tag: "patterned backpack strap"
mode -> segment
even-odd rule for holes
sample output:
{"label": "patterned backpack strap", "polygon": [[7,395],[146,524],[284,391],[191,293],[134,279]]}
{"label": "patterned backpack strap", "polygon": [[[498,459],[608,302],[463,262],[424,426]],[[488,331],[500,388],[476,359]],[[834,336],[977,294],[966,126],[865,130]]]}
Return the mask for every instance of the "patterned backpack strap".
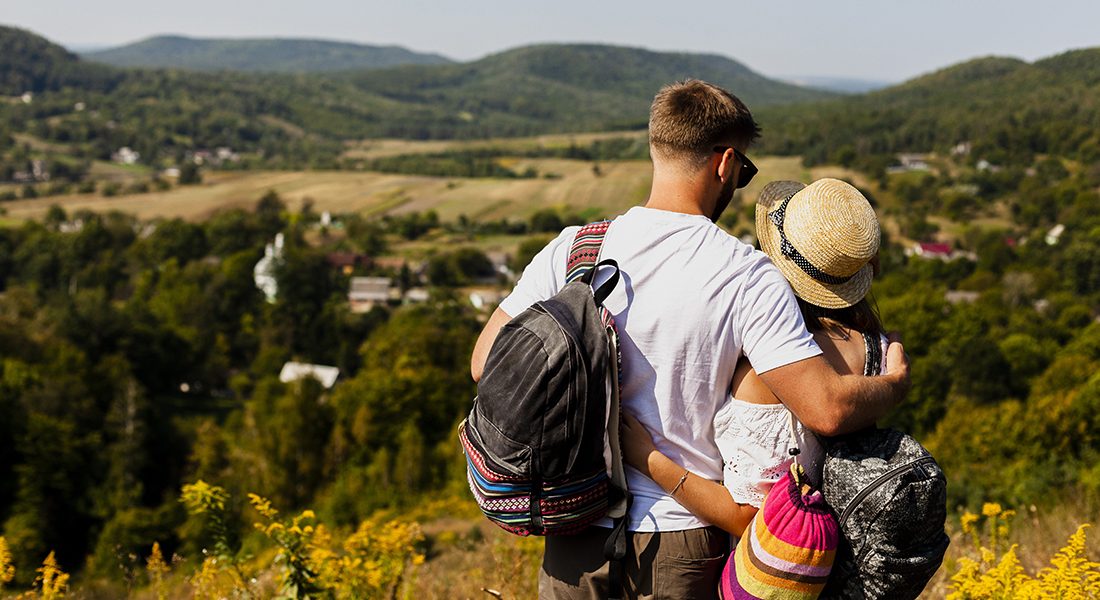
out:
{"label": "patterned backpack strap", "polygon": [[579,230],[570,249],[567,262],[566,283],[572,282],[588,273],[597,263],[601,247],[611,222],[607,220],[588,224]]}
{"label": "patterned backpack strap", "polygon": [[[611,453],[611,478],[613,486],[620,491],[620,496],[613,500],[607,514],[612,519],[613,527],[604,545],[604,554],[609,563],[608,580],[608,597],[614,599],[623,598],[623,559],[626,553],[628,534],[626,530],[632,497],[627,485],[621,445],[621,407],[619,394],[623,381],[622,356],[619,346],[617,330],[611,313],[603,304],[603,288],[613,289],[618,281],[618,265],[614,260],[608,260],[601,264],[613,266],[616,272],[611,279],[595,291],[598,312],[608,335],[609,345],[613,358],[610,377],[611,387],[608,427],[608,441]],[[567,260],[566,283],[583,279],[594,270],[599,261],[600,251],[611,221],[607,220],[589,224],[581,228],[576,235]],[[589,284],[593,283],[592,279],[587,279]]]}

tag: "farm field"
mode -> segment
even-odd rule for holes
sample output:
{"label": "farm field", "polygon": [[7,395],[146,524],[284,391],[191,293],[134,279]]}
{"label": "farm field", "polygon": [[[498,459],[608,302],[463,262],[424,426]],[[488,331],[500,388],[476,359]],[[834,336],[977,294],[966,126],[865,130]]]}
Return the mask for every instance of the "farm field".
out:
{"label": "farm field", "polygon": [[348,143],[342,157],[345,158],[369,160],[407,154],[444,152],[455,150],[467,150],[493,148],[501,148],[516,151],[521,151],[542,148],[565,148],[571,145],[586,146],[598,141],[625,138],[644,139],[647,134],[643,131],[610,132],[563,134],[550,134],[538,136],[513,138],[497,138],[485,140],[429,140],[377,139],[364,140]]}
{"label": "farm field", "polygon": [[[166,191],[107,197],[95,194],[77,194],[4,202],[7,223],[41,218],[52,204],[58,204],[69,212],[86,209],[98,212],[119,211],[133,214],[142,219],[178,217],[198,222],[221,209],[253,206],[258,198],[271,189],[280,195],[291,210],[298,210],[307,198],[318,212],[378,214],[436,210],[442,220],[455,220],[462,214],[473,220],[525,219],[539,209],[550,207],[575,211],[588,219],[617,214],[644,201],[651,178],[648,160],[601,161],[598,175],[591,162],[561,159],[500,159],[517,173],[533,167],[542,176],[526,179],[456,178],[341,171],[217,171],[205,173],[201,185],[175,187]],[[802,168],[798,157],[761,157],[754,159],[762,173],[747,189],[739,193],[740,198],[754,198],[764,184],[775,179],[807,179],[814,174]],[[411,154],[411,146],[404,146],[401,153]]]}

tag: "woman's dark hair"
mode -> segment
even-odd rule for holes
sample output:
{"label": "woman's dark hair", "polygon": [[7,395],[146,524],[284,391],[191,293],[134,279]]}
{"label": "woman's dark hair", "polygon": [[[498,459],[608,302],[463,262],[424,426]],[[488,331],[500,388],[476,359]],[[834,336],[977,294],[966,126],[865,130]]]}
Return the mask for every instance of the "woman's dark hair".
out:
{"label": "woman's dark hair", "polygon": [[796,297],[808,329],[812,331],[825,329],[827,325],[821,320],[830,320],[857,331],[874,335],[885,333],[876,307],[865,297],[852,306],[836,309],[820,307]]}

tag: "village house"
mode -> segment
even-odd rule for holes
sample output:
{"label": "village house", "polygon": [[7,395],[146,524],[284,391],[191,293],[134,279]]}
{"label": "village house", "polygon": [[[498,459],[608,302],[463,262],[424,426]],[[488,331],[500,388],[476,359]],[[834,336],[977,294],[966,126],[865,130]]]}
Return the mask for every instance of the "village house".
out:
{"label": "village house", "polygon": [[514,280],[516,276],[509,264],[510,260],[509,255],[503,252],[495,251],[486,252],[486,254],[493,266],[495,272],[505,277],[510,281]]}
{"label": "village house", "polygon": [[980,159],[976,164],[976,169],[979,171],[986,171],[994,173],[1002,171],[1002,167],[991,163],[985,159]]}
{"label": "village house", "polygon": [[351,311],[358,314],[368,312],[376,306],[390,302],[392,295],[392,282],[390,278],[382,277],[353,277],[350,282],[348,297],[349,306]]}
{"label": "village house", "polygon": [[918,171],[929,171],[929,166],[926,160],[926,155],[913,153],[902,153],[897,155],[898,165],[887,168],[887,173],[896,173]]}
{"label": "village house", "polygon": [[139,152],[135,151],[129,147],[123,146],[111,155],[111,160],[116,163],[128,165],[132,165],[138,163],[141,156]]}
{"label": "village house", "polygon": [[950,244],[929,242],[921,242],[905,249],[906,256],[914,256],[927,259],[938,259],[946,261],[951,259],[953,250]]}
{"label": "village house", "polygon": [[949,304],[971,303],[976,302],[980,295],[979,292],[962,290],[949,290],[945,292],[945,299]]}
{"label": "village house", "polygon": [[977,260],[977,255],[971,252],[965,252],[954,250],[950,244],[930,242],[921,242],[905,249],[905,256],[914,256],[925,259],[936,259],[944,261],[950,261],[962,258],[970,260]]}
{"label": "village house", "polygon": [[430,295],[427,289],[423,288],[410,288],[405,294],[403,299],[406,304],[421,303],[427,302],[430,298]]}
{"label": "village house", "polygon": [[343,252],[329,253],[326,257],[326,262],[335,268],[339,269],[344,275],[349,276],[354,272],[356,268],[369,268],[371,265],[371,259],[368,255],[355,253]]}
{"label": "village house", "polygon": [[501,290],[478,288],[470,291],[469,298],[472,307],[481,312],[492,311],[507,294]]}
{"label": "village house", "polygon": [[321,365],[295,362],[291,361],[284,364],[279,375],[280,382],[289,383],[307,378],[311,378],[315,379],[326,389],[331,389],[334,385],[340,374],[339,368],[332,366]]}
{"label": "village house", "polygon": [[1063,235],[1066,229],[1064,225],[1059,223],[1057,224],[1048,231],[1045,236],[1045,243],[1052,246],[1058,244],[1062,235]]}
{"label": "village house", "polygon": [[951,152],[953,156],[967,156],[971,153],[972,149],[972,144],[968,141],[963,141],[965,142],[960,142],[953,147]]}

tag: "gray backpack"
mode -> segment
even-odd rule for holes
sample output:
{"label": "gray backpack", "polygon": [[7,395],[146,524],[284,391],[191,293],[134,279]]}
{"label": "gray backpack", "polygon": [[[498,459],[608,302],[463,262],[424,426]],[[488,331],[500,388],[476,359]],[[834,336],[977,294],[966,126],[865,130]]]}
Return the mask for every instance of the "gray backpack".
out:
{"label": "gray backpack", "polygon": [[[827,502],[837,513],[841,536],[834,566],[821,598],[885,598],[902,600],[917,598],[941,564],[949,542],[944,527],[946,519],[946,477],[932,455],[912,437],[894,429],[872,429],[826,440],[823,474],[823,493]],[[882,353],[873,351],[879,344],[868,341],[868,364],[865,374],[878,373]]]}

